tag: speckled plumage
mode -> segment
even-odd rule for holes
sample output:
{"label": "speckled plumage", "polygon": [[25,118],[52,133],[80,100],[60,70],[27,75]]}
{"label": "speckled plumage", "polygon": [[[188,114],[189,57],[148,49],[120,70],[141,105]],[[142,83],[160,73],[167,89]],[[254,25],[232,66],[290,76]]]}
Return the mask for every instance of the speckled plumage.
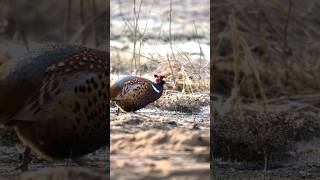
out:
{"label": "speckled plumage", "polygon": [[108,105],[109,94],[107,89],[109,81],[108,67],[109,63],[109,53],[102,51],[74,45],[58,45],[43,49],[20,60],[9,68],[10,70],[5,79],[0,80],[0,98],[4,98],[0,103],[0,124],[13,127],[22,141],[34,151],[41,155],[44,158],[49,160],[79,157],[94,151],[103,146],[109,144],[108,127],[106,113],[109,108]]}
{"label": "speckled plumage", "polygon": [[[110,90],[111,96],[110,94],[111,100],[115,101],[116,105],[124,111],[135,111],[140,109],[146,106],[150,103],[155,101],[161,97],[163,90],[163,85],[166,82],[162,80],[163,76],[162,75],[159,83],[155,83],[147,79],[140,77],[132,76],[128,76],[116,82],[111,86]],[[154,88],[155,88],[160,92],[155,91]]]}

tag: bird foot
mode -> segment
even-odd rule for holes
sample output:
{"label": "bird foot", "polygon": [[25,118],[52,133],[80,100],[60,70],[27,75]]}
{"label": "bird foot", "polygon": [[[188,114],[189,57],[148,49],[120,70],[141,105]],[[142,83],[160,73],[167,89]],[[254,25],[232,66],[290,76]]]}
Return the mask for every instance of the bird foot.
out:
{"label": "bird foot", "polygon": [[28,171],[28,164],[22,163],[16,167],[15,170],[19,171],[24,172]]}
{"label": "bird foot", "polygon": [[85,166],[88,164],[85,162],[86,161],[81,158],[73,158],[72,161],[78,165],[81,166]]}
{"label": "bird foot", "polygon": [[19,166],[16,167],[15,170],[18,170],[22,172],[28,171],[28,166],[31,161],[30,152],[31,154],[31,149],[29,147],[25,147],[25,149],[22,155],[22,161]]}
{"label": "bird foot", "polygon": [[81,166],[86,166],[87,165],[85,161],[81,158],[71,158],[70,160],[70,158],[66,160],[65,166],[67,167],[71,166],[71,162],[73,162],[78,165]]}
{"label": "bird foot", "polygon": [[65,162],[65,167],[67,167],[71,166],[71,160],[69,159],[68,158]]}
{"label": "bird foot", "polygon": [[118,116],[120,112],[120,108],[117,108],[116,112],[116,116]]}

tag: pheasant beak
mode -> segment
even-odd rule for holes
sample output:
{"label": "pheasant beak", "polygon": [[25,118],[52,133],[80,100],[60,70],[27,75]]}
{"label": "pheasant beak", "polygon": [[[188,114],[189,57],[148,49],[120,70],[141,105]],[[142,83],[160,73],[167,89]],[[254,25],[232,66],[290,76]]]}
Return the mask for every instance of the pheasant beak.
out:
{"label": "pheasant beak", "polygon": [[154,75],[154,76],[156,79],[156,83],[159,84],[161,83],[165,84],[165,81],[162,79],[167,78],[163,75]]}
{"label": "pheasant beak", "polygon": [[158,78],[160,79],[167,78],[163,75],[154,75],[155,78]]}

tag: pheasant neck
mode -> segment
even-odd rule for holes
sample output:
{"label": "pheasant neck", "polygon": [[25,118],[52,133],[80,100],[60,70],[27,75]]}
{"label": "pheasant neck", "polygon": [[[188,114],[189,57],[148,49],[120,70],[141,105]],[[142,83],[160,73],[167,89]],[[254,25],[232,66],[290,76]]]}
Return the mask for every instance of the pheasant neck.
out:
{"label": "pheasant neck", "polygon": [[154,91],[154,92],[158,93],[162,93],[163,87],[163,86],[164,85],[160,84],[153,83],[151,84]]}

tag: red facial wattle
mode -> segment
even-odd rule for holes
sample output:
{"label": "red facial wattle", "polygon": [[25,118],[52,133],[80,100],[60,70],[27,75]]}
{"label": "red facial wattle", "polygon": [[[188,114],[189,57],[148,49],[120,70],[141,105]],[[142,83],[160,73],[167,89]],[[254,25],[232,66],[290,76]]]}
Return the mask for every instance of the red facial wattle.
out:
{"label": "red facial wattle", "polygon": [[163,79],[164,77],[165,79],[165,76],[159,75],[154,75],[154,76],[156,79],[156,84],[160,84]]}

